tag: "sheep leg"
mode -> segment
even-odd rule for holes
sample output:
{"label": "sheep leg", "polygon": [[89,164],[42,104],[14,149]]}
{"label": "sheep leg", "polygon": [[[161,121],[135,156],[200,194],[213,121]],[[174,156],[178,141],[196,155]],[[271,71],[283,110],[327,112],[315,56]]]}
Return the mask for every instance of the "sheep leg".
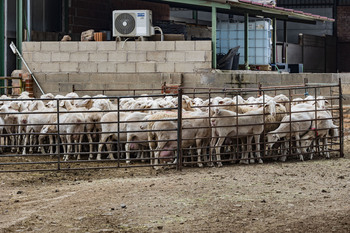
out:
{"label": "sheep leg", "polygon": [[104,144],[111,135],[112,134],[102,134],[100,140],[98,147],[98,153],[96,158],[97,160],[101,160],[101,155],[102,149],[104,145]]}
{"label": "sheep leg", "polygon": [[[43,135],[39,135],[39,145],[41,145],[40,148],[41,152],[43,155],[46,154],[45,147],[44,148],[43,143],[45,136]],[[51,142],[50,143],[51,145]]]}
{"label": "sheep leg", "polygon": [[201,160],[202,148],[197,148],[199,147],[203,147],[202,142],[201,144],[202,140],[203,139],[196,139],[197,153],[197,161],[198,167],[203,167],[202,161]]}
{"label": "sheep leg", "polygon": [[67,151],[67,145],[65,145],[66,141],[66,137],[63,135],[64,136],[60,136],[63,149],[63,154],[64,154],[63,158],[66,162],[67,158],[66,160],[67,153],[66,155]]}
{"label": "sheep leg", "polygon": [[302,161],[304,161],[304,158],[302,153],[300,149],[300,137],[297,133],[295,136],[296,142],[296,150],[298,155],[299,153],[299,159]]}
{"label": "sheep leg", "polygon": [[220,151],[221,147],[224,142],[225,138],[219,138],[217,142],[216,143],[215,147],[216,155],[217,166],[219,167],[223,167],[222,166]]}
{"label": "sheep leg", "polygon": [[249,137],[247,137],[247,144],[244,144],[244,143],[243,139],[242,142],[241,149],[242,147],[241,154],[242,154],[241,159],[239,163],[242,164],[249,164],[248,157],[248,153],[249,153],[248,151]]}
{"label": "sheep leg", "polygon": [[[216,135],[215,137],[214,134],[212,140],[211,138],[210,146],[209,150],[210,150],[216,154],[215,151],[215,145],[217,141],[217,138],[213,138],[218,136]],[[212,161],[213,158],[211,157],[210,156],[208,166],[213,167],[214,165]]]}
{"label": "sheep leg", "polygon": [[258,156],[256,156],[258,160],[258,163],[261,164],[263,163],[263,160],[261,158],[260,143],[260,134],[258,135],[254,135],[254,139],[256,144],[256,155]]}
{"label": "sheep leg", "polygon": [[29,134],[28,133],[30,132],[27,132],[27,135],[25,135],[23,146],[23,149],[22,154],[25,155],[26,155],[27,142],[29,138]]}
{"label": "sheep leg", "polygon": [[323,151],[327,159],[330,159],[330,154],[328,150],[329,150],[328,147],[328,138],[327,140],[328,135],[325,135],[325,138],[323,140]]}
{"label": "sheep leg", "polygon": [[130,164],[130,143],[128,143],[129,141],[130,140],[126,140],[128,141],[125,145],[126,157],[126,164]]}
{"label": "sheep leg", "polygon": [[107,149],[107,151],[109,151],[108,159],[109,158],[111,160],[115,160],[112,150],[112,146],[113,146],[112,142],[114,142],[110,139],[109,138],[108,142],[111,142],[106,145]]}

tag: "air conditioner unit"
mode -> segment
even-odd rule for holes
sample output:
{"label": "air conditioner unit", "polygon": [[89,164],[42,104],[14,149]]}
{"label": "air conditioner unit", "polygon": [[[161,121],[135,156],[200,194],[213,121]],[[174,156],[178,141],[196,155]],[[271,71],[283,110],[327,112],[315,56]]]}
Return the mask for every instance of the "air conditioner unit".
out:
{"label": "air conditioner unit", "polygon": [[114,10],[113,13],[113,36],[116,37],[143,37],[141,36],[148,37],[154,35],[154,29],[152,26],[152,12],[149,10]]}

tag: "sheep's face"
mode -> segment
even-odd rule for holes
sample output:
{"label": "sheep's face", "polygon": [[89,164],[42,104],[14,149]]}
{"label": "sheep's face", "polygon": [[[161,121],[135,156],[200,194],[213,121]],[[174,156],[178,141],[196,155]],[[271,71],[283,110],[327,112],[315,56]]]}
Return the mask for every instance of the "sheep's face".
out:
{"label": "sheep's face", "polygon": [[270,133],[268,134],[267,135],[267,139],[268,141],[267,145],[270,150],[273,146],[274,144],[274,143],[278,141],[280,138],[278,134]]}

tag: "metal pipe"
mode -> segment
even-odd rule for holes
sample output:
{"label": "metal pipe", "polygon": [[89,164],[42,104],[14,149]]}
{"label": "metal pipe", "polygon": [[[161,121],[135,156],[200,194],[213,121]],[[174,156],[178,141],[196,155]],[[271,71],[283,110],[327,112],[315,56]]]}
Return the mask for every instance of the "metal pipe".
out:
{"label": "metal pipe", "polygon": [[27,0],[27,41],[31,41],[31,0]]}
{"label": "metal pipe", "polygon": [[[16,43],[19,52],[23,51],[22,50],[23,32],[23,0],[17,0],[16,3]],[[17,69],[21,69],[22,67],[21,61],[18,57],[16,60],[16,67]]]}
{"label": "metal pipe", "polygon": [[177,170],[181,170],[182,168],[182,129],[182,90],[180,87],[178,90],[178,110],[177,129],[177,166]]}
{"label": "metal pipe", "polygon": [[5,72],[5,65],[4,61],[6,56],[4,51],[5,43],[4,37],[5,37],[5,26],[4,20],[5,22],[4,13],[4,0],[0,0],[0,54],[0,76],[3,76]]}
{"label": "metal pipe", "polygon": [[274,18],[272,20],[273,27],[272,38],[272,64],[276,65],[274,66],[275,70],[277,68],[276,63],[276,49],[277,33],[277,20],[278,19]]}
{"label": "metal pipe", "polygon": [[[8,61],[8,56],[7,58],[8,49],[7,45],[8,35],[8,0],[3,0],[4,2],[4,36],[4,50],[3,48],[4,54],[4,60],[3,58],[4,64],[4,74],[3,74],[5,77],[8,76],[7,71],[8,65],[7,67]],[[1,41],[1,37],[0,39]]]}
{"label": "metal pipe", "polygon": [[212,8],[212,68],[215,69],[217,68],[217,58],[216,56],[217,52],[216,48],[217,44],[217,33],[216,35],[217,27],[217,9],[214,5]]}
{"label": "metal pipe", "polygon": [[249,15],[250,14],[246,13],[244,15],[244,48],[245,70],[249,70]]}

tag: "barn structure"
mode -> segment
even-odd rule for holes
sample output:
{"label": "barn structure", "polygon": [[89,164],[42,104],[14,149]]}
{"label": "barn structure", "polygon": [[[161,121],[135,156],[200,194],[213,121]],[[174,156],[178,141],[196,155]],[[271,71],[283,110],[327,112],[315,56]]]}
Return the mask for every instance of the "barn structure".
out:
{"label": "barn structure", "polygon": [[[59,1],[33,0],[20,0],[14,1],[2,0],[0,42],[2,47],[0,76],[9,76],[13,70],[22,68],[22,62],[14,56],[9,48],[10,42],[16,39],[16,43],[45,92],[66,93],[75,90],[104,90],[112,89],[157,88],[164,83],[193,87],[206,87],[210,86],[227,87],[248,87],[257,83],[278,85],[305,82],[303,74],[292,74],[272,72],[268,75],[247,71],[218,71],[218,53],[227,53],[227,49],[221,51],[223,41],[227,38],[230,49],[231,37],[224,34],[219,26],[235,25],[241,28],[242,37],[238,38],[240,49],[240,70],[269,70],[271,66],[282,71],[290,71],[285,64],[292,64],[297,67],[296,72],[322,73],[308,76],[308,82],[331,82],[339,78],[338,69],[337,40],[334,34],[320,36],[295,33],[290,33],[288,25],[307,25],[312,28],[321,25],[333,28],[335,14],[326,17],[304,11],[289,9],[286,1],[281,1],[282,7],[277,3],[267,3],[260,1],[232,0],[214,0],[210,1],[196,0],[185,1],[181,0],[139,0],[98,2],[87,0],[63,0]],[[165,35],[165,41],[160,41],[160,36],[156,35],[143,41],[125,41],[115,42],[111,34],[113,26],[112,14],[113,10],[134,10],[147,9],[153,11],[153,25],[161,28]],[[257,23],[266,20],[268,24],[266,44],[262,53],[257,47],[255,38],[250,32],[253,22],[255,29],[262,25]],[[106,33],[108,41],[80,42],[80,33],[89,29]],[[58,42],[66,34],[71,35],[73,42]],[[298,38],[298,43],[288,43],[290,37]],[[338,6],[335,0],[333,6],[340,12],[343,6]],[[262,64],[256,57],[266,58]],[[278,31],[283,36],[278,40]],[[34,92],[39,92],[34,85]]]}

